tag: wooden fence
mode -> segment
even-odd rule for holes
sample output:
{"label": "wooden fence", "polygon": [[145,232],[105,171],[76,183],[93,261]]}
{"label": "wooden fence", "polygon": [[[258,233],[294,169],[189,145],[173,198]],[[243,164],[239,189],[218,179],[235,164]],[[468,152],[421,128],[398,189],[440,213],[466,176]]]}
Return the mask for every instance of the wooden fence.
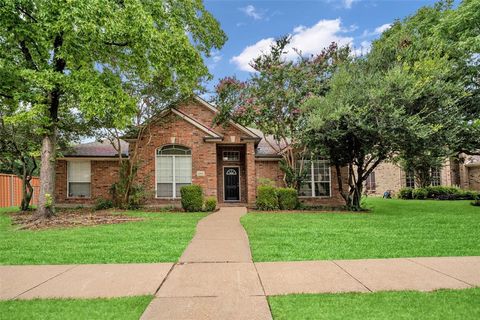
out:
{"label": "wooden fence", "polygon": [[[22,180],[18,177],[14,175],[6,174],[0,174],[0,207],[5,207],[20,206],[22,199]],[[40,185],[38,177],[32,177],[31,184],[33,188],[33,197],[30,205],[36,205],[38,202],[38,197]]]}

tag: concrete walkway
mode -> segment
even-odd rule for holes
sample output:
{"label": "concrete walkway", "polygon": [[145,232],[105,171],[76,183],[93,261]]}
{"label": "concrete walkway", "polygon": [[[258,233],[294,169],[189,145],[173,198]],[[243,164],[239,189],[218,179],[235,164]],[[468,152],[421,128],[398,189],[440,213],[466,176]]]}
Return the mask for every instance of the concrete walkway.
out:
{"label": "concrete walkway", "polygon": [[142,319],[272,319],[266,296],[286,294],[305,293],[365,292],[391,290],[414,290],[427,291],[439,289],[458,289],[480,286],[480,257],[403,258],[291,262],[267,262],[253,263],[246,234],[239,221],[240,217],[246,213],[246,208],[224,208],[206,217],[198,224],[196,235],[177,263],[88,265],[24,266],[0,266],[0,299],[65,298],[84,298],[129,296],[151,294],[156,296],[143,314]]}
{"label": "concrete walkway", "polygon": [[247,213],[246,208],[235,208],[231,207],[221,209],[205,218],[198,224],[196,235],[168,276],[166,280],[159,289],[154,299],[144,312],[142,319],[272,319],[265,293],[251,256],[248,239],[245,231],[239,221],[241,216]]}

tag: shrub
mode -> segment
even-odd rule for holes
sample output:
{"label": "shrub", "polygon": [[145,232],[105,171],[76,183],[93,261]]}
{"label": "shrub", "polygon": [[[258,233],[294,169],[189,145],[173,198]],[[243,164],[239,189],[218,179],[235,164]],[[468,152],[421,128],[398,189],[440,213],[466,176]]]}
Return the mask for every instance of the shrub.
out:
{"label": "shrub", "polygon": [[298,204],[298,191],[293,188],[279,188],[276,190],[278,199],[278,205],[280,209],[285,210],[292,210],[297,208]]}
{"label": "shrub", "polygon": [[130,209],[137,209],[139,208],[144,204],[147,197],[147,193],[144,188],[143,185],[138,184],[132,186],[130,192],[128,200],[127,208]]}
{"label": "shrub", "polygon": [[205,200],[204,207],[204,211],[211,212],[215,211],[217,205],[217,201],[215,197],[207,197]]}
{"label": "shrub", "polygon": [[181,201],[182,207],[185,211],[190,212],[195,212],[202,211],[203,203],[204,202],[203,195],[203,191],[201,186],[197,185],[189,185],[181,187],[180,191],[181,195]]}
{"label": "shrub", "polygon": [[413,189],[412,194],[412,198],[420,200],[427,199],[428,194],[428,190],[424,188],[415,188],[417,189]]}
{"label": "shrub", "polygon": [[262,178],[258,178],[257,181],[258,186],[268,186],[275,187],[275,183],[272,179],[266,178],[260,177]]}
{"label": "shrub", "polygon": [[259,186],[257,189],[257,194],[256,205],[258,209],[263,210],[275,210],[279,208],[277,194],[275,188],[271,186]]}
{"label": "shrub", "polygon": [[470,190],[464,190],[462,196],[463,199],[468,200],[472,200],[479,201],[480,199],[480,193],[476,191]]}
{"label": "shrub", "polygon": [[480,195],[477,195],[474,199],[474,200],[471,204],[474,206],[480,206]]}
{"label": "shrub", "polygon": [[104,210],[109,209],[113,207],[113,201],[109,199],[106,199],[101,197],[96,200],[94,208],[96,210]]}
{"label": "shrub", "polygon": [[403,188],[399,190],[398,197],[401,199],[412,199],[413,197],[412,192],[413,194],[413,188],[406,187],[408,188]]}

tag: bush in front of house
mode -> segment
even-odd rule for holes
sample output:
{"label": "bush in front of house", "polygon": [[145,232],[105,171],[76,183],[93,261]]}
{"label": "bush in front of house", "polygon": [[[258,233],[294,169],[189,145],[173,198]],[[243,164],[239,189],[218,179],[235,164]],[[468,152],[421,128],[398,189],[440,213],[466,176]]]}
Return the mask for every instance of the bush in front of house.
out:
{"label": "bush in front of house", "polygon": [[449,186],[430,186],[425,188],[428,192],[427,198],[431,199],[446,200],[474,200],[480,194],[476,191],[459,189],[459,187]]}
{"label": "bush in front of house", "polygon": [[450,186],[430,186],[423,188],[402,188],[399,192],[398,198],[403,199],[417,199],[421,200],[425,199],[448,200],[475,200],[479,196],[479,192],[470,190],[463,190],[458,187]]}
{"label": "bush in front of house", "polygon": [[276,189],[272,186],[264,185],[257,187],[257,192],[256,207],[261,210],[275,210],[279,209],[279,207]]}
{"label": "bush in front of house", "polygon": [[401,188],[399,191],[398,196],[400,199],[404,199],[406,200],[414,198],[412,194],[414,189],[409,187],[405,187],[407,188]]}
{"label": "bush in front of house", "polygon": [[296,189],[292,188],[279,188],[275,191],[277,192],[278,204],[280,209],[283,210],[292,210],[297,208],[299,203],[298,198],[298,193]]}
{"label": "bush in front of house", "polygon": [[201,186],[197,185],[190,185],[181,187],[180,191],[181,195],[181,204],[183,209],[188,212],[197,212],[202,211],[204,202],[203,191]]}
{"label": "bush in front of house", "polygon": [[113,201],[109,199],[106,199],[101,197],[96,200],[94,208],[96,210],[104,210],[108,209],[113,208]]}
{"label": "bush in front of house", "polygon": [[215,211],[217,205],[217,201],[215,197],[207,197],[205,200],[204,207],[204,211],[209,212],[211,212]]}
{"label": "bush in front of house", "polygon": [[480,195],[477,195],[474,200],[474,201],[470,203],[474,206],[480,206]]}
{"label": "bush in front of house", "polygon": [[428,195],[428,190],[424,188],[415,188],[414,190],[413,188],[412,195],[413,199],[422,200],[427,199]]}

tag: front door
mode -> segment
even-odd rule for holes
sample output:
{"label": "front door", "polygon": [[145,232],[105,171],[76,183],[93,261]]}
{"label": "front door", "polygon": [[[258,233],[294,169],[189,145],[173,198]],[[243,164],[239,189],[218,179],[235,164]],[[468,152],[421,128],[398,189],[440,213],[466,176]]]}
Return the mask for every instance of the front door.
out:
{"label": "front door", "polygon": [[240,190],[239,167],[224,167],[224,195],[225,201],[240,201]]}

